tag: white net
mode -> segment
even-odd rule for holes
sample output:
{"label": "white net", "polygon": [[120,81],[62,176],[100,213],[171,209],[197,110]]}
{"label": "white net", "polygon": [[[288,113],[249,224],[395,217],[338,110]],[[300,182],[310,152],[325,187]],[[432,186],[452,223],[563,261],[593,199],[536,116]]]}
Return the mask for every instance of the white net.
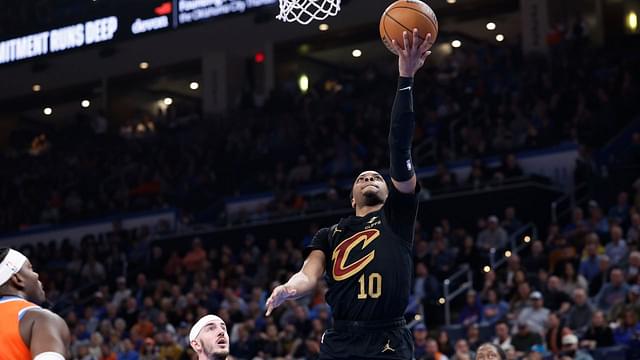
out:
{"label": "white net", "polygon": [[329,16],[335,16],[340,10],[340,0],[279,0],[280,12],[276,17],[279,20],[286,22],[297,22],[304,25],[308,24],[314,20],[321,20],[325,19]]}

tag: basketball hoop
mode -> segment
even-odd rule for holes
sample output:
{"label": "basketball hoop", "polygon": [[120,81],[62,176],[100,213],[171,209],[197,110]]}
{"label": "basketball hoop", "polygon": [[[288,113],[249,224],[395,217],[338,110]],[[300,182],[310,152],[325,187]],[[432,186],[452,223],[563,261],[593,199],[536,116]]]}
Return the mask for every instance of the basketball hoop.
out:
{"label": "basketball hoop", "polygon": [[323,20],[330,16],[335,16],[340,10],[340,0],[279,0],[280,12],[276,17],[279,20],[286,22],[297,22],[301,24],[306,25],[315,20]]}

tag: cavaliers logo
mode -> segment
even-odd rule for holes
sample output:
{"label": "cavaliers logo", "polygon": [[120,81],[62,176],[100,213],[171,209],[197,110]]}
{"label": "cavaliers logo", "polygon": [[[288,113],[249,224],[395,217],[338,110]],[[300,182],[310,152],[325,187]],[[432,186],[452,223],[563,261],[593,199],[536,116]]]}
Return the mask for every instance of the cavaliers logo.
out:
{"label": "cavaliers logo", "polygon": [[336,281],[342,281],[356,274],[368,265],[375,258],[375,250],[373,250],[358,260],[348,265],[346,263],[350,253],[355,247],[361,244],[363,250],[374,240],[380,235],[380,231],[376,229],[370,229],[358,233],[344,240],[334,249],[332,257],[333,263],[333,276]]}

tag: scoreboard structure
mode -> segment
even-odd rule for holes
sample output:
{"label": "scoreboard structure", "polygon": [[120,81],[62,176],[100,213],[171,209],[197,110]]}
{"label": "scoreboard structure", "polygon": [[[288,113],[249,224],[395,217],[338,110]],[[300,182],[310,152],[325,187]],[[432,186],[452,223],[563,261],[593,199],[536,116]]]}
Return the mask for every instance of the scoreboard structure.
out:
{"label": "scoreboard structure", "polygon": [[143,34],[174,30],[186,25],[214,19],[223,16],[234,14],[242,14],[258,8],[277,5],[278,0],[152,0],[110,10],[100,16],[67,24],[53,28],[0,40],[0,65],[7,64],[65,51],[82,48],[95,44],[134,38]]}

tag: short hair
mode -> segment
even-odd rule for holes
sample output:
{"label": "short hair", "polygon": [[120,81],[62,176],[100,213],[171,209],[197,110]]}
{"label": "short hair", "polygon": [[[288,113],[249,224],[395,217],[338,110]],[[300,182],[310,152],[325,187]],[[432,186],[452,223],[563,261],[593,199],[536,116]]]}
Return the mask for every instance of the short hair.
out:
{"label": "short hair", "polygon": [[[7,256],[10,250],[10,248],[6,247],[0,247],[0,262],[4,261],[4,260]],[[6,282],[1,284],[0,283],[0,288],[4,288],[5,285],[9,283],[9,281]]]}
{"label": "short hair", "polygon": [[505,352],[500,346],[490,342],[486,342],[477,347],[479,348],[478,349],[483,346],[489,346],[495,349],[496,352],[498,353],[500,360],[507,360],[507,357]]}
{"label": "short hair", "polygon": [[623,273],[624,276],[624,270],[618,265],[613,265],[609,270],[609,276],[611,276],[614,271],[619,271]]}
{"label": "short hair", "polygon": [[495,324],[496,328],[499,325],[503,325],[507,326],[508,329],[509,327],[509,326],[508,322],[504,320],[499,320],[501,321],[497,321]]}

